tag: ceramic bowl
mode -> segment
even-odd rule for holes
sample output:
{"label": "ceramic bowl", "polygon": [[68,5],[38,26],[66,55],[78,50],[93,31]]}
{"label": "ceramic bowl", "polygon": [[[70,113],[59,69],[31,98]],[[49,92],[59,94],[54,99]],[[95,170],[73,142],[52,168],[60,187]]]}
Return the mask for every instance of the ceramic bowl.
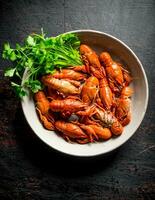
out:
{"label": "ceramic bowl", "polygon": [[[69,155],[83,157],[90,157],[108,153],[114,150],[122,145],[129,140],[130,137],[134,134],[141,123],[146,111],[148,100],[148,84],[145,72],[143,67],[140,61],[132,50],[128,46],[118,39],[110,35],[105,33],[92,30],[76,30],[71,33],[77,33],[82,43],[87,44],[99,53],[104,50],[109,52],[115,59],[120,61],[130,71],[133,78],[133,83],[132,81],[131,87],[133,87],[134,93],[132,97],[132,119],[129,125],[126,126],[122,135],[111,139],[107,141],[92,143],[83,145],[74,143],[72,144],[67,142],[57,134],[53,131],[49,131],[43,128],[43,127],[39,120],[36,112],[34,103],[33,99],[31,95],[24,97],[22,101],[22,106],[24,114],[28,123],[34,132],[41,140],[52,148],[58,151]],[[22,77],[24,78],[26,74]]]}

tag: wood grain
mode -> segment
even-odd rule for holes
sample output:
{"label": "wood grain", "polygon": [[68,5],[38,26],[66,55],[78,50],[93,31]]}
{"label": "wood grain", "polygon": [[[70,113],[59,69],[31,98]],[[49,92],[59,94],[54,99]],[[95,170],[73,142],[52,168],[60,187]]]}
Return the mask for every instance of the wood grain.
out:
{"label": "wood grain", "polygon": [[103,31],[111,34],[119,38],[132,48],[143,63],[148,78],[150,95],[148,108],[144,119],[141,125],[132,138],[118,150],[104,158],[100,157],[96,159],[84,160],[70,158],[59,154],[53,151],[43,144],[33,133],[27,124],[22,113],[20,103],[16,98],[10,87],[9,80],[3,77],[3,70],[10,64],[0,59],[0,199],[7,200],[39,200],[51,199],[58,200],[114,200],[127,200],[131,199],[142,200],[146,199],[148,200],[155,199],[155,139],[154,135],[155,131],[155,40],[155,0],[121,1],[89,0],[58,0],[37,0],[19,0],[11,1],[1,1],[0,8],[0,54],[2,51],[2,45],[5,41],[9,41],[13,46],[17,42],[22,42],[24,37],[31,32],[39,32],[41,27],[51,35],[56,35],[63,32],[78,29],[93,29]]}

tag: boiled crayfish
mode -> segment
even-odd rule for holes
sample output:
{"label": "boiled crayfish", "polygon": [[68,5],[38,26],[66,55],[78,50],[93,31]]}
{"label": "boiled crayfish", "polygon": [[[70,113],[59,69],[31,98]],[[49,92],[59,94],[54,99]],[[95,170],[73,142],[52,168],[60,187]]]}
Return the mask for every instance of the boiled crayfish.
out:
{"label": "boiled crayfish", "polygon": [[72,123],[59,120],[60,121],[56,121],[55,124],[55,128],[59,131],[63,133],[63,137],[69,141],[73,139],[77,142],[80,143],[87,143],[88,141],[88,137],[81,128],[77,125]]}
{"label": "boiled crayfish", "polygon": [[97,78],[93,76],[92,76],[88,78],[85,82],[82,88],[81,95],[83,103],[84,102],[89,104],[93,103],[96,98],[97,94],[99,90],[99,82]]}
{"label": "boiled crayfish", "polygon": [[60,135],[69,142],[76,142],[82,144],[90,143],[101,140],[108,140],[114,135],[122,135],[124,128],[131,120],[131,97],[134,91],[128,86],[132,80],[130,73],[119,63],[113,60],[111,56],[108,52],[102,52],[99,57],[88,45],[82,44],[80,48],[81,57],[84,64],[80,66],[72,66],[68,68],[58,70],[53,74],[45,75],[40,79],[45,87],[43,91],[36,93],[34,97],[36,102],[36,107],[41,121],[46,129],[60,131]]}
{"label": "boiled crayfish", "polygon": [[89,70],[91,74],[100,79],[104,77],[105,73],[104,75],[104,70],[100,63],[99,59],[97,55],[91,48],[86,45],[81,45],[80,48],[80,52],[87,66],[90,66],[86,68],[90,69]]}
{"label": "boiled crayfish", "polygon": [[54,78],[52,75],[47,75],[42,77],[42,81],[45,86],[49,86],[48,87],[58,91],[58,92],[62,93],[66,95],[71,95],[69,94],[75,95],[73,94],[78,94],[80,93],[79,89],[72,84],[68,81]]}
{"label": "boiled crayfish", "polygon": [[52,76],[52,77],[60,79],[68,79],[80,81],[81,80],[85,80],[87,75],[83,73],[84,74],[74,71],[76,70],[68,69],[63,69],[60,71],[56,71]]}
{"label": "boiled crayfish", "polygon": [[116,100],[117,104],[116,109],[116,114],[115,112],[116,117],[124,127],[125,126],[131,121],[131,102],[130,98],[133,93],[133,90],[129,87],[124,87],[121,93],[120,98],[118,98],[117,102]]}
{"label": "boiled crayfish", "polygon": [[54,130],[54,118],[52,114],[53,113],[49,113],[49,109],[50,107],[49,103],[50,103],[46,97],[44,92],[42,91],[38,91],[40,92],[35,93],[34,98],[36,102],[36,108],[38,112],[40,119],[46,129],[50,130]]}
{"label": "boiled crayfish", "polygon": [[69,112],[70,114],[75,113],[79,111],[84,109],[84,108],[88,106],[88,104],[81,101],[81,99],[80,101],[78,97],[70,96],[70,97],[60,100],[55,100],[51,101],[49,106],[52,111],[57,112]]}
{"label": "boiled crayfish", "polygon": [[118,135],[122,134],[123,130],[123,127],[116,117],[114,116],[112,112],[104,110],[104,109],[97,105],[93,106],[92,106],[83,111],[80,111],[76,113],[79,115],[85,117],[90,117],[92,121],[94,121],[98,122],[101,126],[106,127],[111,129],[111,131],[114,135]]}
{"label": "boiled crayfish", "polygon": [[114,61],[108,52],[102,52],[99,57],[99,58],[101,62],[105,68],[106,73],[108,77],[109,83],[109,85],[114,92],[118,92],[119,91],[126,85],[126,86],[130,84],[131,80],[132,80],[130,74],[129,76],[129,72],[123,68],[123,66],[119,63]]}

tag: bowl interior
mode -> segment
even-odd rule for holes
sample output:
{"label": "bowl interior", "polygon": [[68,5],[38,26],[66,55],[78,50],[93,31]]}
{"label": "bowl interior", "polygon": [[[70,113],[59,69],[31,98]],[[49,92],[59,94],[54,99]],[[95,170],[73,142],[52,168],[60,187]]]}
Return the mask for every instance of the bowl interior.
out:
{"label": "bowl interior", "polygon": [[24,97],[22,101],[22,105],[23,111],[28,122],[32,129],[40,139],[53,148],[61,152],[72,155],[77,156],[93,156],[103,154],[111,151],[115,149],[121,145],[129,139],[134,133],[139,126],[143,118],[146,111],[148,99],[148,86],[146,76],[143,68],[140,62],[133,52],[123,43],[119,40],[107,34],[99,32],[93,31],[73,31],[79,35],[81,42],[87,44],[99,53],[103,51],[108,51],[113,57],[115,59],[123,63],[126,68],[130,71],[133,78],[133,83],[132,81],[131,87],[133,87],[134,93],[132,97],[132,120],[129,125],[126,126],[122,135],[104,142],[100,142],[89,144],[82,145],[78,144],[72,144],[68,143],[57,134],[53,131],[49,131],[43,128],[37,116],[33,99],[31,95]]}

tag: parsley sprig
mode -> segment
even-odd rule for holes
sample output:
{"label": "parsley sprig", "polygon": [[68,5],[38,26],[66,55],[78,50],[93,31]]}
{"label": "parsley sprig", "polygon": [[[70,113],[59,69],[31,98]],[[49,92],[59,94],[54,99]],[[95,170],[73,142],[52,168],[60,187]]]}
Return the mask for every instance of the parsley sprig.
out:
{"label": "parsley sprig", "polygon": [[[82,65],[82,63],[79,52],[80,41],[76,34],[71,33],[67,34],[62,34],[56,37],[46,37],[42,29],[42,34],[37,34],[33,33],[27,37],[23,45],[17,44],[15,48],[11,48],[10,43],[5,43],[3,52],[2,57],[11,61],[13,65],[5,70],[5,76],[11,77],[17,81],[15,82],[10,82],[15,91],[17,95],[21,98],[27,94],[25,88],[29,88],[33,93],[35,93],[43,88],[43,87],[39,79],[42,75],[46,74],[50,74],[54,73],[56,68],[61,68],[78,65]],[[27,68],[27,74],[26,79],[22,81],[23,74]]]}

